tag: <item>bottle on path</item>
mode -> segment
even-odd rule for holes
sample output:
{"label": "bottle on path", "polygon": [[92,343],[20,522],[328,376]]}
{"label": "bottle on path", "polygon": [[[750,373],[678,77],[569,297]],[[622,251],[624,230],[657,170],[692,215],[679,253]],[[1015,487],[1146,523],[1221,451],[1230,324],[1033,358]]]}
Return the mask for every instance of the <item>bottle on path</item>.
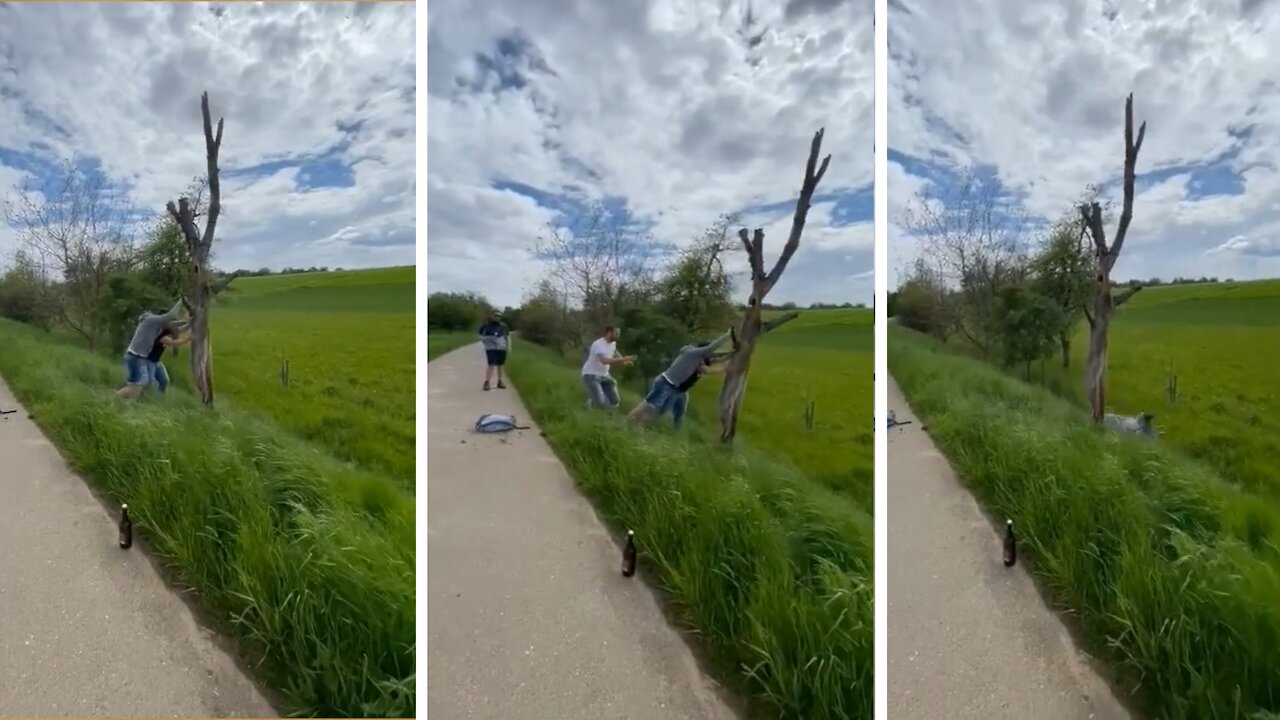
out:
{"label": "bottle on path", "polygon": [[1003,546],[1003,560],[1005,567],[1012,567],[1016,562],[1017,555],[1016,542],[1013,527],[1013,519],[1008,519],[1006,525],[1006,531]]}
{"label": "bottle on path", "polygon": [[127,504],[122,504],[121,517],[119,524],[119,544],[122,549],[129,549],[132,544],[132,522],[128,510]]}
{"label": "bottle on path", "polygon": [[635,574],[637,566],[637,550],[634,531],[629,530],[623,556],[623,560],[622,573],[624,577],[630,577]]}

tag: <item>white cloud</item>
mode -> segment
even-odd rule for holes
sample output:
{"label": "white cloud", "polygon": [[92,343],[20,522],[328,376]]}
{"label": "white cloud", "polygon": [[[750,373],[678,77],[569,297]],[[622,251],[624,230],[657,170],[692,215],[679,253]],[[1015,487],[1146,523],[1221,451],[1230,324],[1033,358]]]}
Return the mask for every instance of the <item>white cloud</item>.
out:
{"label": "white cloud", "polygon": [[[494,189],[496,183],[515,182],[556,196],[573,187],[585,197],[624,197],[631,212],[654,223],[653,234],[663,242],[686,243],[723,213],[787,201],[797,193],[812,133],[825,125],[824,152],[834,156],[819,193],[864,189],[872,180],[872,43],[871,2],[831,0],[751,3],[750,24],[745,2],[688,3],[672,0],[644,3],[544,0],[484,3],[438,0],[430,6],[429,111],[429,280],[433,290],[480,290],[497,303],[515,304],[542,270],[527,250],[557,213],[516,192]],[[831,203],[815,205],[801,249],[771,300],[869,300],[870,286],[855,286],[849,279],[871,266],[869,225],[834,227]],[[775,252],[784,244],[789,221],[766,215],[767,246]]]}
{"label": "white cloud", "polygon": [[[1022,195],[1031,213],[1054,219],[1091,183],[1116,182],[1122,170],[1124,97],[1134,92],[1136,120],[1148,122],[1138,173],[1162,173],[1138,192],[1130,238],[1116,272],[1123,277],[1177,276],[1262,277],[1280,274],[1280,259],[1255,252],[1273,244],[1280,221],[1280,94],[1272,73],[1280,59],[1280,5],[1245,0],[1068,0],[1052,3],[988,0],[949,4],[894,0],[890,25],[890,138],[893,149],[917,158],[945,157],[960,164],[991,165],[1006,188]],[[1213,183],[1191,180],[1196,170],[1218,161],[1242,178],[1244,193],[1196,197]],[[891,167],[889,206],[901,210],[921,180]],[[914,255],[914,244],[891,226],[891,267],[899,268]],[[1240,235],[1254,239],[1234,246],[1227,239]]]}
{"label": "white cloud", "polygon": [[[13,193],[20,179],[14,172],[33,158],[47,163],[75,156],[98,160],[107,178],[130,188],[131,202],[156,213],[204,169],[198,94],[209,91],[213,114],[226,116],[221,162],[226,210],[214,251],[222,267],[321,265],[354,267],[413,263],[415,212],[414,110],[415,78],[414,5],[404,4],[199,3],[13,4],[0,5],[0,196]],[[335,165],[350,167],[354,186],[305,188],[328,184],[299,174],[298,163],[328,154]],[[279,163],[277,171],[242,176],[234,173],[270,162]],[[0,226],[0,253],[13,245],[12,233]]]}

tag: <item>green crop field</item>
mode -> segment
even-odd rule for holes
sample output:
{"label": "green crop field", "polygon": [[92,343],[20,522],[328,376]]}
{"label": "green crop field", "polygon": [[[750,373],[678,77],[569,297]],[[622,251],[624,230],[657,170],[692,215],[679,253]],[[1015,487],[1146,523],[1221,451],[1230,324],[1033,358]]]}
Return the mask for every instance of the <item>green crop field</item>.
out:
{"label": "green crop field", "polygon": [[[371,471],[388,474],[412,490],[415,462],[415,268],[399,268],[236,279],[215,305],[212,318],[215,392],[236,407],[264,413],[285,429]],[[165,362],[178,381],[190,384],[186,354]],[[289,364],[289,387],[284,388],[279,372],[285,359]]]}
{"label": "green crop field", "polygon": [[[643,539],[641,562],[654,576],[682,623],[694,628],[720,679],[754,701],[762,717],[815,720],[872,718],[873,639],[872,588],[873,525],[871,514],[873,448],[871,442],[873,338],[871,312],[865,311],[810,311],[762,339],[757,347],[735,447],[719,444],[715,405],[720,382],[711,377],[694,388],[690,420],[682,430],[673,431],[668,418],[649,429],[636,428],[618,416],[584,408],[578,373],[581,361],[528,343],[508,360],[508,372],[526,405],[579,484],[614,529],[631,528]],[[802,423],[805,397],[816,399],[816,420],[810,432]],[[640,400],[636,387],[622,388],[622,414]]]}
{"label": "green crop field", "polygon": [[[1280,499],[1280,417],[1280,299],[1280,281],[1154,287],[1143,290],[1117,312],[1111,330],[1108,360],[1107,411],[1131,415],[1141,412],[1154,413],[1163,441],[1216,468],[1227,480]],[[1073,401],[1083,403],[1083,365],[1087,344],[1087,327],[1082,327],[1073,342],[1072,367],[1065,371],[1050,361],[1047,382]],[[1172,375],[1177,375],[1177,399],[1171,399],[1167,388]]]}
{"label": "green crop field", "polygon": [[[279,692],[288,712],[324,716],[413,716],[415,712],[415,308],[413,268],[237,279],[217,301],[212,318],[216,411],[200,409],[189,392],[188,354],[166,358],[176,388],[164,399],[149,393],[134,405],[123,405],[114,394],[122,381],[119,359],[92,354],[63,338],[0,319],[0,373],[65,456],[92,484],[119,502],[128,502],[141,537],[166,560],[174,583],[192,589],[220,630],[232,638],[261,681]],[[290,385],[283,387],[279,368],[284,358],[290,362]]]}
{"label": "green crop field", "polygon": [[[838,491],[850,493],[864,508],[872,508],[874,458],[872,432],[874,352],[873,314],[870,310],[811,310],[763,337],[756,349],[738,433],[754,447],[789,459],[810,477]],[[707,423],[716,424],[720,378],[711,376],[691,390],[691,404],[698,417]],[[814,429],[808,430],[803,423],[805,402],[814,401]]]}
{"label": "green crop field", "polygon": [[457,331],[429,330],[427,338],[428,346],[427,357],[428,361],[457,348],[477,341],[476,334]]}

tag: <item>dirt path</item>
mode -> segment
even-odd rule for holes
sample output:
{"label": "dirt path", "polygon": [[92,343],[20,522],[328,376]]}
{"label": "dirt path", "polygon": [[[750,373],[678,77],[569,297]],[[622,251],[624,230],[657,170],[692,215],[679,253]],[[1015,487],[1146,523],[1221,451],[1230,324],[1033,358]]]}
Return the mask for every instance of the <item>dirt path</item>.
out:
{"label": "dirt path", "polygon": [[890,380],[889,405],[899,420],[913,423],[891,432],[889,442],[889,717],[900,720],[946,717],[958,720],[1013,718],[1119,720],[1130,717],[1103,680],[1091,667],[1055,614],[1046,606],[1023,566],[1007,569],[1001,564],[1001,532],[989,521],[921,427],[896,383]]}
{"label": "dirt path", "polygon": [[0,379],[0,410],[17,410],[0,416],[0,618],[0,715],[37,717],[274,717],[275,712],[208,632],[198,625],[184,601],[169,590],[140,546],[124,552],[117,545],[117,518],[108,512],[82,479],[74,474]]}
{"label": "dirt path", "polygon": [[[667,624],[654,597],[639,578],[622,578],[620,551],[534,425],[514,389],[482,391],[483,355],[477,343],[444,355],[429,363],[428,543],[429,665],[428,705],[431,716],[453,720],[649,720],[734,718],[710,681],[703,676],[681,637]],[[482,413],[513,414],[532,429],[500,435],[476,435],[468,430]]]}

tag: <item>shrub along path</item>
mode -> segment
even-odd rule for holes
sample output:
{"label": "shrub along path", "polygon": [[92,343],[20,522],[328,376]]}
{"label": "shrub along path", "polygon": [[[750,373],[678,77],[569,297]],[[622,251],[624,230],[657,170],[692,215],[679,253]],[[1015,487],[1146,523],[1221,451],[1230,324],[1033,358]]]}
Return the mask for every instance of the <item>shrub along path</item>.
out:
{"label": "shrub along path", "polygon": [[1130,717],[1106,684],[1087,662],[1056,615],[1046,606],[1022,564],[1006,569],[1001,562],[1002,532],[994,527],[925,432],[895,381],[890,380],[889,405],[899,420],[912,422],[889,435],[889,717],[906,720],[936,718],[941,707],[955,720],[1013,718],[1122,720]]}
{"label": "shrub along path", "polygon": [[117,519],[70,469],[0,378],[0,410],[16,412],[0,415],[0,651],[0,707],[5,715],[40,717],[270,717],[276,712],[164,582],[139,544],[127,552],[117,547]]}
{"label": "shrub along path", "polygon": [[[684,639],[668,625],[655,597],[640,578],[621,577],[621,552],[544,439],[508,379],[508,389],[482,392],[483,355],[476,342],[429,362],[428,546],[429,550],[429,712],[444,717],[502,720],[632,718],[710,720],[735,717],[699,669]],[[482,413],[514,414],[530,430],[483,436],[468,431]]]}

